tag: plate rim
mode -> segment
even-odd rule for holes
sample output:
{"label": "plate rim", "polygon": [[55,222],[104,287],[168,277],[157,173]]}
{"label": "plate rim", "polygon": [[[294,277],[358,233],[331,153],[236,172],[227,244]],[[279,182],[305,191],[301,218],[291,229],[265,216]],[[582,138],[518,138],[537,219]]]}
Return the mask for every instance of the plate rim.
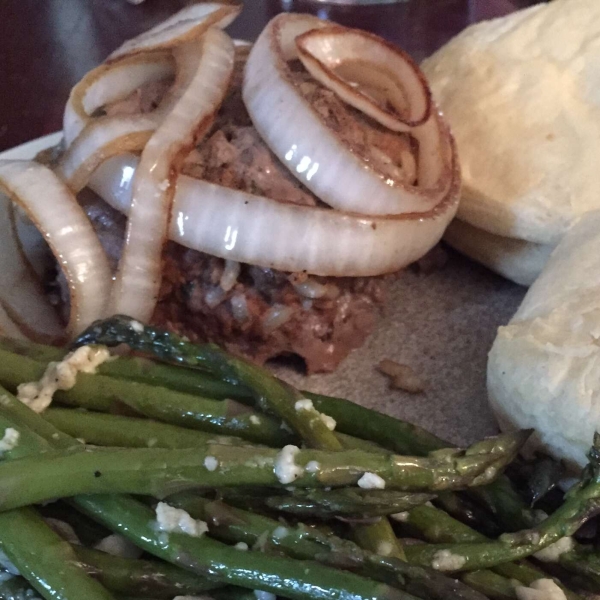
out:
{"label": "plate rim", "polygon": [[42,136],[0,152],[0,159],[5,160],[32,160],[40,152],[56,145],[61,142],[63,135],[62,131],[58,131],[53,133]]}

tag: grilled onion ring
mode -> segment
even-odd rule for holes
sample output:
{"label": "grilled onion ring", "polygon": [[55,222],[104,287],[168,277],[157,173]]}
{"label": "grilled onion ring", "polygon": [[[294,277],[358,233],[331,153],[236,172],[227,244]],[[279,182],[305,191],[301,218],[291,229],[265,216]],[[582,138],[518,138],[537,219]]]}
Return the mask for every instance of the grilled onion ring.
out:
{"label": "grilled onion ring", "polygon": [[[410,74],[404,89],[417,91],[406,95],[406,99],[415,105],[407,108],[407,114],[415,118],[415,125],[410,128],[410,134],[419,144],[418,185],[412,185],[384,177],[348,148],[322,120],[321,116],[301,95],[294,82],[289,62],[299,57],[296,42],[307,47],[306,40],[317,39],[331,31],[326,22],[307,15],[282,14],[272,20],[259,37],[249,56],[244,79],[243,95],[246,106],[256,128],[265,142],[294,175],[321,200],[336,209],[371,215],[396,215],[410,213],[428,213],[446,198],[452,186],[452,155],[448,131],[441,126],[434,106],[428,107],[429,92],[425,87],[425,80],[414,63],[399,52],[394,54],[398,62],[404,61],[404,72]],[[343,48],[356,46],[356,39],[361,38],[365,52],[363,59],[365,70],[372,63],[378,68],[381,62],[380,52],[383,42],[375,42],[373,36],[352,30],[335,28],[340,68],[351,54]],[[330,65],[336,62],[334,54],[327,59]],[[351,98],[346,94],[341,98],[347,101]],[[339,89],[332,85],[333,92],[339,93]]]}
{"label": "grilled onion ring", "polygon": [[[0,212],[0,240],[3,263],[0,273],[0,308],[27,337],[47,342],[74,336],[103,314],[110,293],[111,275],[106,256],[90,223],[68,188],[46,167],[31,161],[0,161],[0,188],[5,205]],[[65,333],[57,315],[44,296],[42,288],[19,246],[11,214],[9,201],[18,206],[35,225],[47,242],[63,272],[69,288],[71,313]]]}

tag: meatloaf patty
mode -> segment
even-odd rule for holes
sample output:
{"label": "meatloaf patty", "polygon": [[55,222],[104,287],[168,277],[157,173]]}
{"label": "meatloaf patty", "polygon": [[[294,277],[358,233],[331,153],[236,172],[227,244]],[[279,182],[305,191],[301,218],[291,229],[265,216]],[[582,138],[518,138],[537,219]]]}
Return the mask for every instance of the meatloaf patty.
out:
{"label": "meatloaf patty", "polygon": [[[305,273],[290,273],[224,260],[168,242],[163,257],[163,279],[159,300],[152,321],[197,341],[212,341],[224,345],[228,350],[261,363],[276,356],[294,354],[303,357],[308,373],[334,370],[350,351],[362,345],[374,327],[377,311],[384,301],[385,278],[341,278],[309,276]],[[208,135],[187,158],[183,171],[187,175],[246,192],[307,206],[323,205],[314,195],[292,176],[264,143],[250,120],[241,97],[242,74],[247,51],[238,50],[235,73],[230,91]],[[416,151],[411,140],[390,132],[343,103],[332,93],[310,79],[299,65],[293,65],[293,76],[299,91],[318,111],[323,122],[384,178],[411,180],[414,176],[412,165]],[[125,219],[101,201],[88,194],[82,201],[113,263],[118,260]],[[106,113],[115,114],[148,110],[157,105],[166,86],[154,85],[104,109]]]}

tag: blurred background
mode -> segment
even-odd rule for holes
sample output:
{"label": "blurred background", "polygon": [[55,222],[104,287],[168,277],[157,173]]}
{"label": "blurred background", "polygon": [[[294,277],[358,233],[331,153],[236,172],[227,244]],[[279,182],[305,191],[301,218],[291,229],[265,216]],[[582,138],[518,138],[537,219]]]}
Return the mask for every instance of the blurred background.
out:
{"label": "blurred background", "polygon": [[[151,27],[189,3],[185,0],[146,0],[142,2],[123,0],[1,0],[0,5],[0,22],[3,26],[0,41],[0,151],[60,129],[63,108],[71,87],[88,71],[103,61],[108,54],[125,40]],[[503,15],[530,4],[533,0],[406,0],[392,3],[374,4],[372,0],[361,0],[369,4],[356,5],[357,0],[326,2],[318,0],[247,0],[243,13],[229,30],[233,37],[253,41],[270,18],[283,11],[308,12],[346,25],[370,30],[400,45],[418,60],[423,59],[472,22]]]}

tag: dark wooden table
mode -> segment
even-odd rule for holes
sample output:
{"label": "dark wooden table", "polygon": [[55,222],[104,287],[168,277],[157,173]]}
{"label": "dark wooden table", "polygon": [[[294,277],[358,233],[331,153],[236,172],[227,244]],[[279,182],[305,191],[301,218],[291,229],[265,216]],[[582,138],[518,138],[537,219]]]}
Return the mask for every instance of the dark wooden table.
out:
{"label": "dark wooden table", "polygon": [[[186,4],[186,0],[147,0],[142,5],[134,6],[123,0],[2,0],[0,6],[0,151],[61,128],[63,107],[71,87],[89,70],[98,64],[120,43],[159,22]],[[529,0],[407,0],[401,4],[375,6],[347,7],[308,0],[247,0],[243,15],[229,29],[233,37],[254,40],[268,20],[281,11],[310,12],[348,25],[371,30],[401,45],[419,60],[425,57],[470,23],[480,19],[506,14]]]}

